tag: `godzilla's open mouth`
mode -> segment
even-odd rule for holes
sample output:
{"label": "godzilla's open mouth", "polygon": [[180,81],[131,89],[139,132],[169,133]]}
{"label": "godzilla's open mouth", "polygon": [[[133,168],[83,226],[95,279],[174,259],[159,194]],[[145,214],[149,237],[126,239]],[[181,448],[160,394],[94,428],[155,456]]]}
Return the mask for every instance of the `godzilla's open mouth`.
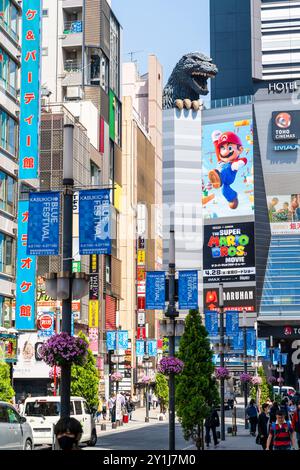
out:
{"label": "godzilla's open mouth", "polygon": [[208,92],[208,84],[207,82],[208,78],[215,78],[215,74],[211,73],[199,72],[192,72],[192,77],[193,81],[198,89],[199,89],[201,94],[207,94]]}

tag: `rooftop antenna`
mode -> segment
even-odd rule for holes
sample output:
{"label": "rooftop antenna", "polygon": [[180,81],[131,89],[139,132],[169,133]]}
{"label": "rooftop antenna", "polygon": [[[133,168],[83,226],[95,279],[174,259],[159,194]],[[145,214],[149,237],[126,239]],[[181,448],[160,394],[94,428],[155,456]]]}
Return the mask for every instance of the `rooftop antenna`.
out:
{"label": "rooftop antenna", "polygon": [[131,51],[128,53],[125,54],[130,56],[130,61],[133,62],[137,62],[137,60],[133,60],[133,56],[139,53],[145,52],[142,50],[138,50],[134,51]]}

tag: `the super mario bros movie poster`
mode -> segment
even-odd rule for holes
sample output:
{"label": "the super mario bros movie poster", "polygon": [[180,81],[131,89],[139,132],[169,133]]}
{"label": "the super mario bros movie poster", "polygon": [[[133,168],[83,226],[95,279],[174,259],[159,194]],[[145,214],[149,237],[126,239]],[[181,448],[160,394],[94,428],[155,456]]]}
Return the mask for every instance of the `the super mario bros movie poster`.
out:
{"label": "the super mario bros movie poster", "polygon": [[216,219],[222,217],[249,216],[254,215],[254,187],[253,154],[253,128],[251,119],[244,119],[244,120],[213,124],[208,124],[203,126],[202,161],[203,178],[202,183],[202,200],[204,219]]}

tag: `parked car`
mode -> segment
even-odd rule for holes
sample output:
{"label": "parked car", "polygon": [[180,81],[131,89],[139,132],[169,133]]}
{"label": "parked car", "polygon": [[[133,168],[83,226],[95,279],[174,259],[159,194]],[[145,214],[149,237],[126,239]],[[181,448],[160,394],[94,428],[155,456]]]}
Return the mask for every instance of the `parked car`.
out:
{"label": "parked car", "polygon": [[[23,414],[26,418],[32,429],[35,445],[52,445],[54,437],[53,433],[54,427],[60,417],[60,396],[45,396],[43,397],[31,397],[26,399]],[[95,446],[97,441],[96,426],[94,417],[85,400],[80,397],[71,397],[70,408],[70,415],[77,419],[82,424],[83,430],[82,438],[80,442],[88,444],[90,446]]]}
{"label": "parked car", "polygon": [[0,402],[0,450],[32,450],[34,446],[34,442],[32,430],[26,418],[21,416],[12,405],[5,402]]}
{"label": "parked car", "polygon": [[[288,386],[282,386],[281,389],[281,395],[286,396],[292,397],[293,396],[296,394],[296,391],[294,387]],[[278,395],[280,391],[280,387],[278,386],[273,386],[273,391],[275,395]]]}

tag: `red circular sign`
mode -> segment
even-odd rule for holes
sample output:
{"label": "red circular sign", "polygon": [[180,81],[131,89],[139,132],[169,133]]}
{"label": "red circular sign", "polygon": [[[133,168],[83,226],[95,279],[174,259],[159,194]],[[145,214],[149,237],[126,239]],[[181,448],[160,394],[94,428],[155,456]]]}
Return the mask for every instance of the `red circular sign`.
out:
{"label": "red circular sign", "polygon": [[49,315],[46,314],[41,317],[40,316],[39,323],[39,328],[43,330],[47,330],[51,328],[53,324],[53,317],[50,315]]}

